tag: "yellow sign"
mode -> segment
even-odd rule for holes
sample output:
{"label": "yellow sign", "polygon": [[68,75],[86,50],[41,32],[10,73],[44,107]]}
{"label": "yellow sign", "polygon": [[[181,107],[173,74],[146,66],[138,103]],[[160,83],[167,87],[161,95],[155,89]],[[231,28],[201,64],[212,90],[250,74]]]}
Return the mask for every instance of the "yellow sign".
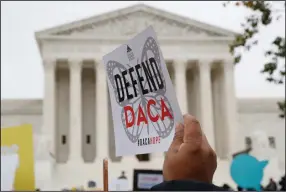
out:
{"label": "yellow sign", "polygon": [[34,164],[33,137],[32,126],[30,125],[23,125],[19,126],[5,128],[1,128],[1,150],[3,146],[4,147],[9,147],[17,144],[18,148],[19,164],[17,170],[16,169],[16,174],[14,182],[14,190],[17,191],[21,190],[28,191],[35,190],[35,185]]}
{"label": "yellow sign", "polygon": [[98,188],[88,188],[84,191],[104,191],[102,189]]}

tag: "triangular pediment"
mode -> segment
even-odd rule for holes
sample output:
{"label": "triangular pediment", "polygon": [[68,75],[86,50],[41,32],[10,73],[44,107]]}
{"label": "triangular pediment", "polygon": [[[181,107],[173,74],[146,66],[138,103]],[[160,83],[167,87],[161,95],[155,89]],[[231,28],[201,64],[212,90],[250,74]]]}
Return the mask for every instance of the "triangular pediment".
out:
{"label": "triangular pediment", "polygon": [[213,36],[222,37],[234,37],[237,33],[214,26],[213,26],[180,16],[164,11],[143,4],[139,4],[134,6],[107,13],[97,16],[56,27],[35,33],[39,38],[43,35],[62,36],[94,36],[98,37],[102,36],[106,37],[108,36],[113,37],[132,36],[140,32],[150,25],[152,25],[158,36],[173,37]]}

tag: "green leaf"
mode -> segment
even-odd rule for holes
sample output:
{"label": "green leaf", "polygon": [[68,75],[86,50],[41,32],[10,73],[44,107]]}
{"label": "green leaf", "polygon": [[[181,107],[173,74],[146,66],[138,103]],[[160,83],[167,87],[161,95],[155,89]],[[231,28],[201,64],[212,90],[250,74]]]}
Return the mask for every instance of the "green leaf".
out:
{"label": "green leaf", "polygon": [[265,51],[265,56],[269,56],[273,54],[273,52],[271,51],[267,51],[266,53]]}
{"label": "green leaf", "polygon": [[276,38],[273,42],[274,45],[279,46],[280,46],[281,43],[283,39],[280,37],[276,37]]}
{"label": "green leaf", "polygon": [[235,57],[234,60],[234,64],[235,64],[239,63],[241,59],[241,55],[239,55]]}
{"label": "green leaf", "polygon": [[268,80],[266,81],[272,82],[275,80],[271,77],[269,77],[265,79]]}
{"label": "green leaf", "polygon": [[[243,30],[243,33],[235,37],[234,41],[229,45],[229,50],[232,55],[236,55],[234,58],[234,63],[236,64],[240,62],[245,53],[251,51],[251,48],[259,43],[257,39],[255,39],[255,35],[259,33],[260,26],[268,27],[269,24],[271,24],[273,19],[285,18],[285,13],[281,13],[285,10],[285,1],[284,6],[280,6],[279,9],[275,9],[272,5],[277,2],[259,1],[239,1],[233,2],[227,1],[227,4],[231,3],[235,6],[242,6],[250,11],[250,16],[246,17],[244,22],[240,23]],[[279,85],[284,84],[285,82],[285,57],[286,53],[285,42],[285,38],[278,36],[269,44],[270,49],[267,48],[265,54],[265,61],[261,64],[263,64],[263,69],[259,72],[266,74],[266,81]],[[279,105],[279,109],[281,113],[279,116],[285,119],[285,100]],[[237,55],[237,50],[239,50],[240,55]]]}
{"label": "green leaf", "polygon": [[266,73],[266,72],[270,74],[271,76],[273,73],[277,68],[277,63],[273,62],[270,62],[265,64],[263,69],[262,72],[262,73]]}

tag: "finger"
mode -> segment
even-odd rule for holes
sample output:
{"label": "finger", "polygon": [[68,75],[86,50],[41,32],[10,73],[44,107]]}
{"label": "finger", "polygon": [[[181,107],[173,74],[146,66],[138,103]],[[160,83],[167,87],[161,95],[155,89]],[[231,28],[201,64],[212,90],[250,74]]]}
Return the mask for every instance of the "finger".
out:
{"label": "finger", "polygon": [[214,159],[216,159],[216,154],[212,147],[210,145],[208,141],[206,136],[204,135],[206,134],[203,134],[202,149],[210,156]]}
{"label": "finger", "polygon": [[213,150],[207,139],[206,135],[204,133],[203,136],[202,140],[203,146],[203,148],[211,150]]}
{"label": "finger", "polygon": [[196,147],[201,146],[203,137],[203,133],[200,124],[196,118],[188,114],[184,115],[184,137],[183,139],[184,143],[189,143],[193,145],[193,147],[198,148]]}
{"label": "finger", "polygon": [[184,132],[184,125],[180,123],[178,124],[177,125],[175,129],[175,134],[172,142],[170,147],[171,151],[176,152],[177,152],[180,146],[183,142]]}

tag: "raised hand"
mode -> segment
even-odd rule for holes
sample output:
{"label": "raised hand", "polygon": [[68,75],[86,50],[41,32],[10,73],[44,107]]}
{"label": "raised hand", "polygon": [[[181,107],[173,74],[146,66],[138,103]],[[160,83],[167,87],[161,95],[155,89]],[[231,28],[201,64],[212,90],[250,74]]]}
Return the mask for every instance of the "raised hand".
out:
{"label": "raised hand", "polygon": [[192,180],[210,183],[212,183],[213,176],[217,166],[217,162],[216,155],[214,151],[209,144],[205,135],[202,130],[199,122],[192,116],[187,113],[184,117],[184,124],[179,124],[176,126],[175,135],[172,143],[166,155],[163,168],[163,175],[165,181],[176,180]]}

